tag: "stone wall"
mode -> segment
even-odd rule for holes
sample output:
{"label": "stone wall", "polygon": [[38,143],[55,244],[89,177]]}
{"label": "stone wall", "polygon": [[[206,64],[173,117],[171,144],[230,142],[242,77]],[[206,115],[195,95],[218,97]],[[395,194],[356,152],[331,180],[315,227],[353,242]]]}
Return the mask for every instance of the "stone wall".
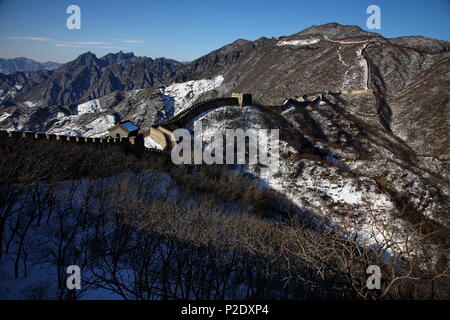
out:
{"label": "stone wall", "polygon": [[50,134],[18,131],[12,131],[0,130],[0,138],[18,137],[31,140],[45,140],[57,143],[67,143],[90,144],[94,144],[100,147],[102,146],[113,145],[119,146],[129,151],[141,153],[143,152],[166,153],[165,151],[153,148],[145,148],[143,142],[142,136],[133,137],[111,138],[99,138],[85,137],[61,135]]}
{"label": "stone wall", "polygon": [[165,137],[167,142],[168,140],[169,144],[169,148],[172,149],[176,144],[175,136],[174,136],[173,132],[163,127],[158,127],[157,130],[159,130]]}
{"label": "stone wall", "polygon": [[200,114],[211,109],[222,106],[239,106],[238,98],[234,97],[227,97],[225,98],[218,98],[212,99],[197,103],[190,107],[184,110],[175,116],[171,118],[153,126],[154,127],[163,127],[172,130],[183,127],[188,121],[194,118]]}
{"label": "stone wall", "polygon": [[143,133],[144,137],[149,137],[158,144],[164,149],[166,149],[168,144],[167,145],[167,140],[165,135],[162,131],[161,133],[160,127],[156,128],[151,128],[147,131]]}
{"label": "stone wall", "polygon": [[363,89],[359,90],[343,90],[339,93],[344,94],[372,94],[373,92],[373,90],[371,89]]}
{"label": "stone wall", "polygon": [[231,96],[231,97],[239,99],[238,100],[239,106],[243,107],[247,105],[251,105],[252,103],[252,95],[247,93],[237,93],[233,92]]}

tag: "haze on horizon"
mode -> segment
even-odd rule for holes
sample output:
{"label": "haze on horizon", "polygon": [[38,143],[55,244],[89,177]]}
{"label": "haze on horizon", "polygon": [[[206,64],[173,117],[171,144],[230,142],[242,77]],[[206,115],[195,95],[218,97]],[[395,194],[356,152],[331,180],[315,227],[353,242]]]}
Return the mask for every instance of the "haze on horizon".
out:
{"label": "haze on horizon", "polygon": [[[380,1],[370,1],[346,0],[338,2],[320,0],[310,1],[281,0],[276,2],[251,0],[244,3],[237,0],[232,0],[225,2],[212,2],[204,0],[181,0],[155,1],[133,0],[126,2],[100,0],[96,1],[78,0],[50,1],[0,0],[0,58],[27,57],[40,62],[53,61],[62,63],[72,60],[82,53],[90,51],[100,57],[110,52],[133,52],[136,56],[164,57],[182,61],[191,61],[240,38],[251,40],[255,40],[261,37],[275,37],[293,34],[311,26],[334,22],[345,25],[356,25],[365,30],[379,33],[385,37],[392,37],[418,35],[449,41],[450,2],[446,0],[438,0],[425,2],[417,0],[406,2],[398,0]],[[381,8],[382,28],[378,30],[369,30],[366,26],[367,16],[366,9],[373,3]],[[70,4],[77,4],[81,9],[81,30],[69,30],[66,26],[67,15],[66,10]]]}

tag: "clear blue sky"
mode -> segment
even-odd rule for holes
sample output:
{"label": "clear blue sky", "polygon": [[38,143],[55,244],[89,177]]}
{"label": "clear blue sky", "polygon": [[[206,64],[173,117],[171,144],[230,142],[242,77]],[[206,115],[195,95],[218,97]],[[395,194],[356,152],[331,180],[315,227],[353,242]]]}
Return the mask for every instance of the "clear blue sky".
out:
{"label": "clear blue sky", "polygon": [[[144,0],[38,0],[0,0],[0,57],[7,58],[23,56],[42,61],[66,62],[87,51],[92,51],[100,57],[109,52],[132,51],[138,56],[165,57],[185,61],[192,60],[239,38],[254,40],[262,36],[270,37],[293,34],[310,26],[333,22],[356,25],[366,29],[367,7],[371,4],[380,5],[382,30],[373,30],[388,38],[406,35],[422,35],[443,40],[450,41],[450,0],[389,0],[383,1],[369,0],[314,0],[310,1],[294,0],[166,0],[162,1]],[[69,30],[66,26],[67,17],[66,8],[72,4],[80,5],[81,11],[81,30]]]}

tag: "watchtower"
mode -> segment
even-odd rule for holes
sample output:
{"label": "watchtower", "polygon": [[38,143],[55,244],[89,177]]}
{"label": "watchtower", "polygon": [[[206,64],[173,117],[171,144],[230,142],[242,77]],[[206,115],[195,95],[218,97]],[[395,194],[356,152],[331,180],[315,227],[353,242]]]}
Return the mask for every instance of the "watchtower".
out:
{"label": "watchtower", "polygon": [[252,103],[252,94],[246,93],[239,93],[233,92],[231,96],[231,97],[236,98],[238,98],[239,104],[242,108],[243,107],[247,105],[251,105]]}
{"label": "watchtower", "polygon": [[130,121],[124,121],[120,122],[114,126],[108,129],[109,135],[109,136],[113,138],[132,137],[137,136],[138,132],[140,128]]}

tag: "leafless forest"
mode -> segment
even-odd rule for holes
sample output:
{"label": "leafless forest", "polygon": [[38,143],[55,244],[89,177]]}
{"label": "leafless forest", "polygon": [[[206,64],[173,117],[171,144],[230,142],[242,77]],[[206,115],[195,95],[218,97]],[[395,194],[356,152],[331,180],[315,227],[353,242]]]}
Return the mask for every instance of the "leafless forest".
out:
{"label": "leafless forest", "polygon": [[[56,274],[52,282],[35,282],[27,288],[23,297],[33,299],[78,299],[94,288],[101,288],[125,299],[429,299],[449,299],[448,266],[433,260],[436,248],[429,245],[430,233],[415,237],[396,255],[389,254],[388,249],[396,245],[393,238],[377,247],[363,247],[358,239],[337,230],[331,231],[320,227],[320,221],[299,212],[282,194],[259,187],[256,179],[238,174],[230,166],[175,166],[163,155],[148,155],[140,157],[114,146],[103,147],[2,137],[0,144],[0,259],[8,259],[16,279],[27,279],[36,268]],[[66,288],[66,267],[74,263],[82,268],[82,289],[70,291]],[[369,290],[366,286],[368,265],[379,265],[382,271],[382,290]]]}

